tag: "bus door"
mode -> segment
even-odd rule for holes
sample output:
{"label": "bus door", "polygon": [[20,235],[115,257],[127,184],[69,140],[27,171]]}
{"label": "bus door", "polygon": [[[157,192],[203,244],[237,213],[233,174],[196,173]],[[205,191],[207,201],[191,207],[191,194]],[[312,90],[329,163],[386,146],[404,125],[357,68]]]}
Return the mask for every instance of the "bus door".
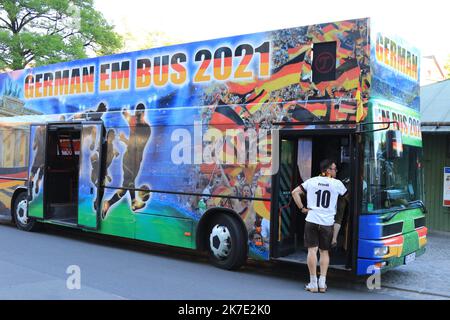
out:
{"label": "bus door", "polygon": [[29,159],[28,180],[28,216],[40,219],[44,219],[44,182],[46,175],[46,168],[47,124],[31,124],[30,129]]}
{"label": "bus door", "polygon": [[295,169],[296,163],[295,157],[297,153],[296,149],[297,145],[295,140],[288,140],[282,139],[280,146],[280,158],[279,171],[275,178],[274,182],[278,187],[278,192],[276,196],[278,200],[275,205],[275,212],[276,210],[274,225],[277,235],[273,253],[275,257],[285,256],[295,252],[296,235],[295,231],[296,223],[296,211],[294,201],[291,201],[292,198],[291,193],[295,185],[297,178],[297,174]]}
{"label": "bus door", "polygon": [[[335,160],[338,167],[337,179],[343,181],[347,188],[350,196],[345,205],[341,207],[342,226],[337,239],[337,246],[331,256],[330,266],[345,269],[352,266],[355,246],[354,240],[357,229],[357,198],[353,196],[355,188],[352,184],[358,182],[358,167],[357,146],[353,127],[344,129],[312,130],[285,132],[280,141],[280,160],[278,173],[274,177],[272,183],[274,192],[273,196],[271,232],[273,236],[271,244],[272,252],[272,257],[278,260],[300,263],[306,263],[307,252],[303,242],[305,219],[305,215],[300,213],[292,197],[291,193],[299,184],[320,173],[320,162],[325,159]],[[303,204],[307,205],[306,199],[302,198]]]}
{"label": "bus door", "polygon": [[101,198],[102,194],[101,190],[102,178],[102,151],[104,132],[104,128],[102,122],[90,122],[82,124],[81,135],[79,172],[78,195],[79,202],[78,205],[78,225],[82,227],[97,230],[99,223]]}

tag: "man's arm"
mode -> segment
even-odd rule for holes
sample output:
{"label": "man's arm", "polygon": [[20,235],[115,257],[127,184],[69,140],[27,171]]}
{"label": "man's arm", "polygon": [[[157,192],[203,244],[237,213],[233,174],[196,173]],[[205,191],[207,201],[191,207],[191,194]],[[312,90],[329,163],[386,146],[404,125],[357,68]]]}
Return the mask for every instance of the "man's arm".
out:
{"label": "man's arm", "polygon": [[303,204],[300,196],[304,193],[301,187],[302,186],[299,186],[292,191],[292,196],[298,208],[299,208],[302,213],[308,213],[309,209],[305,208],[305,207]]}

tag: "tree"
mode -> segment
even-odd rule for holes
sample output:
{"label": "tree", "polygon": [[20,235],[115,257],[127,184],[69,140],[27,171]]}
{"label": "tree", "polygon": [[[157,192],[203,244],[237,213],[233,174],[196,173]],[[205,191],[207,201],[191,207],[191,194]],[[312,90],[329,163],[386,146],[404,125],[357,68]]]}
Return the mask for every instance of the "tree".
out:
{"label": "tree", "polygon": [[31,66],[37,66],[77,59],[86,58],[90,52],[99,55],[104,55],[114,53],[122,47],[122,38],[113,31],[113,26],[106,21],[102,14],[94,9],[93,0],[0,0],[0,69],[16,70]]}

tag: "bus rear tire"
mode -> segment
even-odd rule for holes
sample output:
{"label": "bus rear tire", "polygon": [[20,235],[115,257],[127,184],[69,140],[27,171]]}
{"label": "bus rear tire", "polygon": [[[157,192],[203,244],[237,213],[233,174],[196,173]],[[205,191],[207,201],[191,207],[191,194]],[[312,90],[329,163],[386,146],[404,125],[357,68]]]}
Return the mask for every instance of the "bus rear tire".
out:
{"label": "bus rear tire", "polygon": [[207,235],[206,239],[210,262],[217,267],[228,270],[237,270],[244,264],[247,258],[247,252],[246,247],[247,243],[246,238],[238,221],[229,215],[225,214],[220,214],[214,217],[208,227]]}
{"label": "bus rear tire", "polygon": [[33,218],[29,218],[27,212],[27,207],[28,203],[27,198],[27,192],[21,192],[16,198],[14,202],[13,209],[13,215],[14,221],[16,225],[19,230],[28,231],[37,231],[41,225]]}

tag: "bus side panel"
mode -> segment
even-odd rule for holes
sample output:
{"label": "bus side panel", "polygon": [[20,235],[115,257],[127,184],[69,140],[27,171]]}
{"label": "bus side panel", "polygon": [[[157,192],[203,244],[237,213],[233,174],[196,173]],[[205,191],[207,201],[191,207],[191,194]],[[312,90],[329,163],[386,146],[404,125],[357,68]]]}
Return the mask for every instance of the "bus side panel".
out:
{"label": "bus side panel", "polygon": [[17,188],[26,186],[26,180],[28,175],[27,170],[27,158],[29,133],[28,126],[15,126],[17,125],[8,126],[0,125],[0,215],[10,216],[12,196]]}
{"label": "bus side panel", "polygon": [[8,218],[11,214],[11,206],[12,198],[16,189],[20,187],[24,187],[26,186],[26,182],[25,181],[21,181],[4,179],[0,179],[0,216],[8,216]]}
{"label": "bus side panel", "polygon": [[188,219],[183,219],[153,215],[137,214],[136,217],[136,239],[157,243],[174,246],[182,247],[191,249],[195,249],[195,238],[193,234],[193,222]]}
{"label": "bus side panel", "polygon": [[122,237],[124,238],[135,239],[135,232],[136,218],[134,214],[130,212],[127,201],[123,201],[117,204],[111,211],[107,219],[103,219],[100,221],[99,228],[97,232],[102,234]]}

